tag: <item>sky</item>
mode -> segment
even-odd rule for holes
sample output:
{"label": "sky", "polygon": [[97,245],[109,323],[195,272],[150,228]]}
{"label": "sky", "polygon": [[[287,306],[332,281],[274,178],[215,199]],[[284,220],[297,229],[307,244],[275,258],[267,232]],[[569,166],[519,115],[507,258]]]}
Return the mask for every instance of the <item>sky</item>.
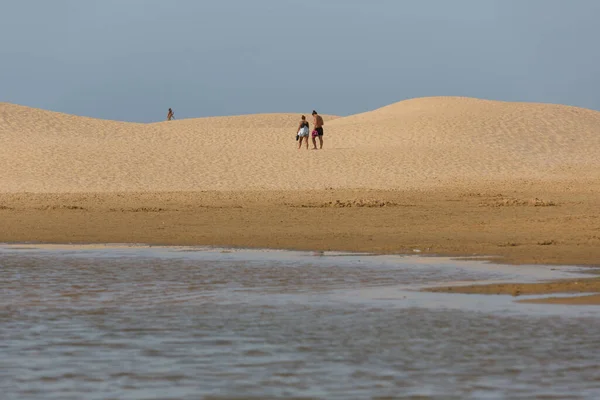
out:
{"label": "sky", "polygon": [[465,96],[499,100],[566,104],[600,110],[600,74],[599,70],[600,0],[159,0],[0,0],[0,101],[90,117],[137,122],[163,121],[170,106],[178,118],[277,112],[310,113],[313,108],[324,114],[349,115],[374,109],[405,99],[429,96]]}

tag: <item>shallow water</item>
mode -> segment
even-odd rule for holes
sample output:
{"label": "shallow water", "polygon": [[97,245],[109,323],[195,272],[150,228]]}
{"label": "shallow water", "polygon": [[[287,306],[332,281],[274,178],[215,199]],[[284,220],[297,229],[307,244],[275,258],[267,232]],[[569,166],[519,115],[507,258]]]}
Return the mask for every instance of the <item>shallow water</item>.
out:
{"label": "shallow water", "polygon": [[574,276],[577,267],[501,266],[475,261],[358,254],[145,247],[0,246],[0,388],[3,399],[222,399],[321,398],[325,399],[412,398],[575,398],[600,398],[600,321],[596,307],[576,307],[514,303],[513,297],[423,293],[415,290],[422,286],[473,281],[529,281]]}

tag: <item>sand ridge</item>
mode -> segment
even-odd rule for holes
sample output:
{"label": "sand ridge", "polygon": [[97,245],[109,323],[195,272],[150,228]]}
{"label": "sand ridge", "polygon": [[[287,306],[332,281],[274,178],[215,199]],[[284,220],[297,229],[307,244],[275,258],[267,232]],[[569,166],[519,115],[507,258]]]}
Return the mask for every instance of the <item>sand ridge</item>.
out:
{"label": "sand ridge", "polygon": [[[300,114],[265,114],[188,119],[146,124],[101,120],[0,103],[0,243],[134,243],[316,250],[337,250],[408,254],[494,256],[507,263],[598,265],[600,254],[600,196],[600,112],[562,105],[503,102],[454,97],[434,97],[403,101],[373,111],[345,117],[325,116],[325,149],[317,151],[298,150],[294,137]],[[568,283],[539,289],[546,292],[572,291]],[[598,305],[600,296],[577,300],[551,299]],[[600,285],[595,279],[586,292],[598,292]]]}
{"label": "sand ridge", "polygon": [[297,150],[294,136],[300,114],[266,114],[188,119],[146,124],[101,120],[0,103],[0,192],[135,192],[225,190],[307,190],[332,188],[413,189],[453,185],[470,185],[515,179],[553,182],[598,178],[600,173],[600,112],[562,105],[504,102],[454,97],[430,97],[403,101],[369,112],[346,117],[325,116],[325,147],[323,151]]}

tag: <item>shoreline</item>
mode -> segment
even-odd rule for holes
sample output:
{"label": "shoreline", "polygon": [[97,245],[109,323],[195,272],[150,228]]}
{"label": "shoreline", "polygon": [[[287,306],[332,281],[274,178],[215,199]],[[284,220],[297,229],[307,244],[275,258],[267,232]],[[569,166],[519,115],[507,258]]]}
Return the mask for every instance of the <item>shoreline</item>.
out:
{"label": "shoreline", "polygon": [[[515,191],[515,185],[486,185],[467,189],[379,190],[245,191],[122,193],[0,193],[0,242],[9,244],[38,243],[74,244],[141,243],[152,245],[223,247],[231,248],[358,252],[384,254],[482,258],[493,263],[514,264],[567,265],[597,267],[600,259],[600,219],[596,212],[600,207],[599,184],[570,184],[568,190],[554,190],[543,183],[532,183]],[[561,291],[547,293],[564,293],[570,290],[566,285]]]}
{"label": "shoreline", "polygon": [[[468,284],[464,283],[447,286],[428,286],[419,290],[423,292],[455,294],[498,295],[518,296],[559,294],[564,296],[556,297],[552,296],[530,299],[514,300],[519,303],[567,305],[600,305],[600,292],[600,268],[591,268],[587,271],[581,270],[575,272],[581,276],[574,278],[555,278],[548,280],[541,280],[534,282],[501,282],[497,283],[483,282]],[[17,243],[0,243],[0,251],[4,248],[8,250],[56,250],[60,251],[71,250],[101,250],[106,249],[113,250],[158,249],[169,250],[178,249],[182,251],[203,251],[227,253],[238,252],[263,252],[306,253],[307,251],[288,249],[219,247],[199,245],[168,245],[140,243],[40,243],[25,242]],[[364,256],[368,257],[389,255],[403,257],[430,258],[441,260],[470,261],[476,261],[498,265],[510,268],[509,264],[496,263],[493,258],[479,257],[457,257],[436,255],[376,253],[360,253],[337,251],[333,250],[328,252],[346,256]],[[317,255],[332,255],[322,252],[311,251]],[[577,267],[572,265],[564,265],[564,267]]]}
{"label": "shoreline", "polygon": [[516,190],[498,185],[455,189],[437,188],[414,190],[345,189],[298,191],[239,191],[63,193],[0,193],[0,243],[142,243],[150,245],[200,245],[224,247],[283,249],[287,250],[368,252],[382,254],[414,254],[457,257],[482,257],[495,263],[600,266],[600,218],[595,211],[600,208],[600,183],[571,184],[570,191],[547,189],[543,183]]}
{"label": "shoreline", "polygon": [[[468,284],[464,282],[454,284],[426,286],[418,291],[433,293],[488,295],[504,295],[515,297],[522,296],[558,294],[559,298],[553,296],[514,300],[519,303],[574,305],[600,305],[600,290],[600,268],[585,270],[585,266],[576,271],[570,271],[570,275],[580,275],[575,277],[538,277],[535,282],[503,282],[477,281]],[[50,251],[85,251],[108,250],[116,251],[123,250],[156,249],[164,251],[204,252],[235,253],[281,253],[290,255],[311,253],[315,256],[343,256],[374,257],[387,255],[401,257],[410,257],[423,260],[428,258],[435,259],[433,262],[463,261],[480,262],[491,265],[495,268],[502,265],[508,269],[519,266],[495,263],[493,259],[438,256],[440,255],[360,253],[332,251],[324,252],[312,252],[284,249],[262,248],[241,248],[202,246],[152,245],[141,243],[96,243],[92,244],[78,243],[0,243],[0,252],[4,249],[10,251],[29,251],[33,250]],[[558,266],[550,270],[555,271],[561,270]],[[522,276],[523,280],[530,273],[526,273]],[[528,269],[536,265],[526,265]],[[543,271],[538,269],[536,275]],[[563,267],[576,267],[571,265]]]}

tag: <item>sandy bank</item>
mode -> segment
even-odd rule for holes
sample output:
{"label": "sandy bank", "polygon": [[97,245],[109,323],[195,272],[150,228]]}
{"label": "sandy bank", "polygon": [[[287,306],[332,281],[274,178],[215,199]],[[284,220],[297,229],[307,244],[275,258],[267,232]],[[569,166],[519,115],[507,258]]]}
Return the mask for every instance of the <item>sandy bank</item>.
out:
{"label": "sandy bank", "polygon": [[92,119],[0,103],[0,242],[97,243],[134,243],[357,251],[467,256],[494,256],[505,263],[598,265],[600,257],[600,112],[559,105],[502,102],[450,97],[437,97],[403,101],[371,112],[345,117],[325,116],[325,148],[321,151],[298,150],[294,138],[299,114],[270,114],[192,119],[150,124],[138,124]]}
{"label": "sandy bank", "polygon": [[228,190],[311,190],[360,188],[365,189],[416,189],[457,185],[476,187],[480,184],[516,179],[542,181],[559,185],[566,181],[600,178],[600,112],[561,105],[503,102],[451,97],[435,97],[403,101],[371,112],[340,118],[325,116],[325,147],[323,151],[297,151],[294,137],[300,114],[268,114],[190,119],[150,124],[142,124],[99,120],[0,103],[0,192],[134,192]]}
{"label": "sandy bank", "polygon": [[510,186],[475,192],[458,190],[401,191],[361,190],[217,192],[34,194],[0,194],[0,242],[105,243],[141,243],[187,245],[204,245],[315,250],[335,250],[454,255],[500,256],[502,262],[527,263],[596,265],[600,257],[600,220],[597,215],[600,200],[589,184],[569,191],[549,191],[541,186],[531,187],[525,191],[509,190]]}

